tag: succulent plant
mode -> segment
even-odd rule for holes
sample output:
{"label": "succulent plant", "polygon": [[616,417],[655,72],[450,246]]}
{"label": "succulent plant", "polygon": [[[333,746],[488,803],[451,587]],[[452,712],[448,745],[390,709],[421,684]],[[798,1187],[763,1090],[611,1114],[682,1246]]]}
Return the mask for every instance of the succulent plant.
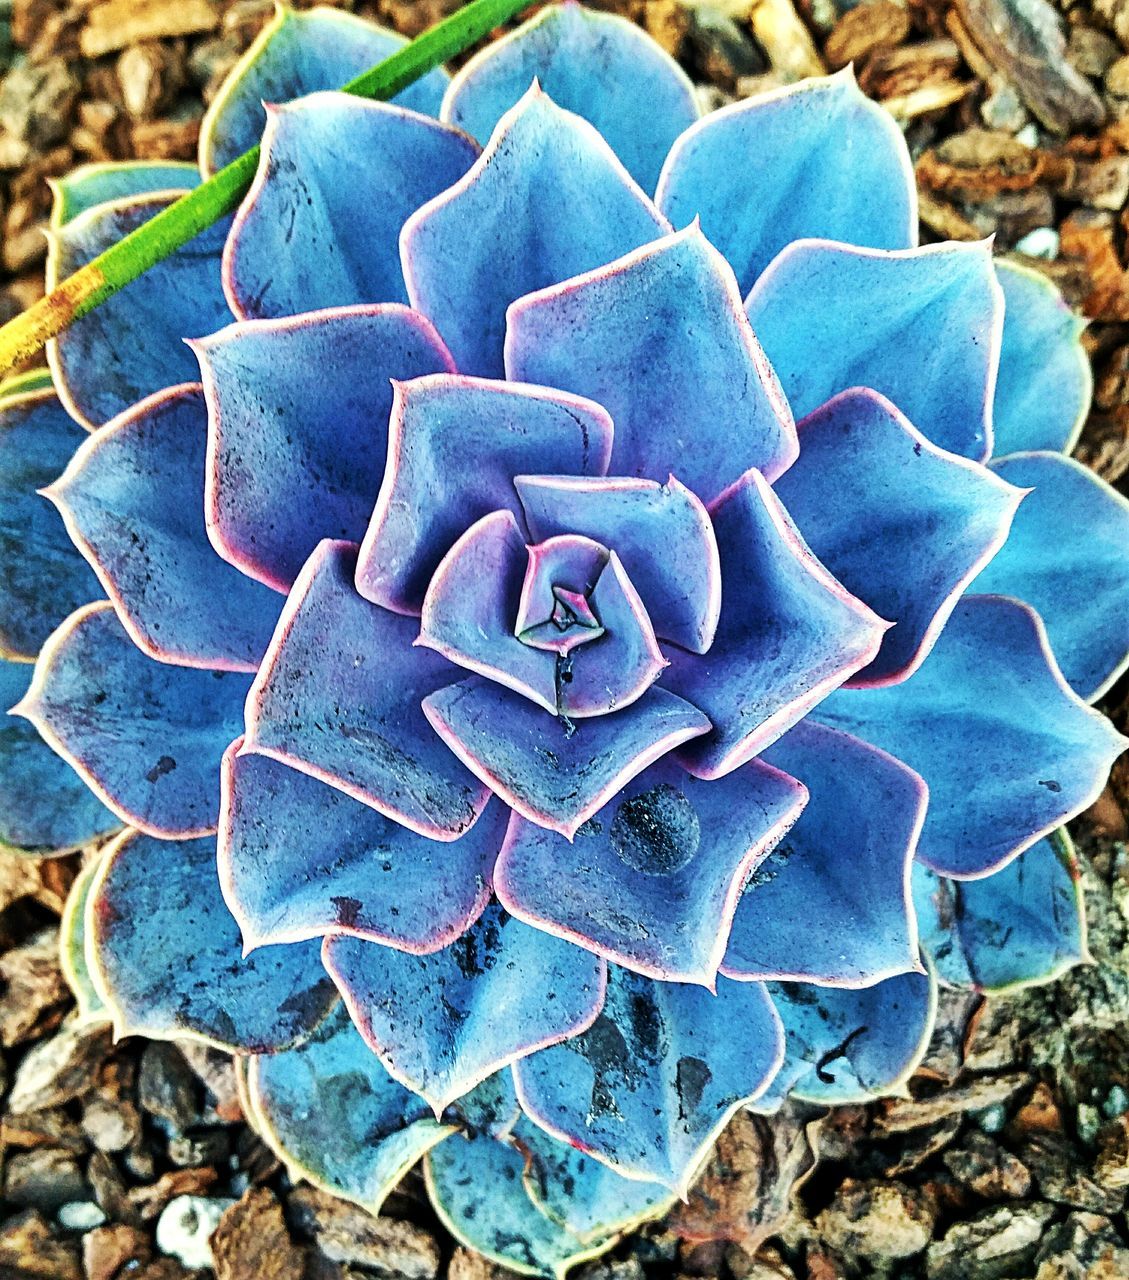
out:
{"label": "succulent plant", "polygon": [[[388,105],[330,91],[391,48],[396,38],[339,12],[280,13],[221,90],[204,127],[199,170],[207,176],[265,132],[258,178],[241,209],[59,337],[51,371],[7,386],[0,404],[4,530],[3,675],[14,714],[2,736],[3,842],[28,854],[59,853],[114,836],[77,881],[64,926],[64,959],[85,1016],[111,1019],[119,1033],[204,1040],[239,1054],[247,1118],[295,1171],[372,1209],[420,1157],[438,1213],[468,1244],[521,1271],[556,1275],[683,1195],[737,1107],[855,1100],[897,1088],[925,1051],[939,983],[990,990],[1049,978],[1087,954],[1073,858],[1061,825],[1093,801],[1124,742],[1093,707],[1129,656],[1129,504],[1069,457],[1091,394],[1079,326],[1051,285],[974,243],[918,244],[913,172],[902,133],[844,72],[700,115],[692,86],[668,55],[622,18],[556,5],[472,59],[452,80],[433,72]],[[199,179],[195,168],[139,164],[81,169],[58,188],[50,272],[80,266]]]}

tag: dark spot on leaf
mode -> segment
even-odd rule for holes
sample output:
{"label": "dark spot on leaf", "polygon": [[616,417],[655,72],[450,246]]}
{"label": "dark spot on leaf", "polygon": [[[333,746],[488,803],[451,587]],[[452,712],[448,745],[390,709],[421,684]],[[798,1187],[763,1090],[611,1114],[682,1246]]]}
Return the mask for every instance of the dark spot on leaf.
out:
{"label": "dark spot on leaf", "polygon": [[610,839],[620,858],[633,870],[652,875],[670,875],[686,866],[698,852],[701,836],[699,819],[690,801],[673,786],[664,783],[623,801],[618,807],[610,830]]}

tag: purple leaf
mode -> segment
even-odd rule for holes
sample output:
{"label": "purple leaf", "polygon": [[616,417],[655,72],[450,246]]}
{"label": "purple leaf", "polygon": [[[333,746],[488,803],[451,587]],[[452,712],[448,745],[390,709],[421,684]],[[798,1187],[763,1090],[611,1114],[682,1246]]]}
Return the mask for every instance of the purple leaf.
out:
{"label": "purple leaf", "polygon": [[417,623],[369,603],[354,591],[356,547],[346,542],[321,542],[298,577],[247,701],[245,751],[267,755],[340,789],[420,835],[442,841],[456,840],[473,826],[486,804],[490,792],[463,768],[429,727],[420,708],[421,699],[449,682],[454,670],[442,657],[413,645]]}
{"label": "purple leaf", "polygon": [[811,710],[833,689],[873,660],[888,625],[842,587],[810,552],[781,504],[758,471],[751,470],[710,509],[721,555],[722,588],[720,621],[712,648],[703,656],[673,650],[663,684],[704,711],[713,724],[712,733],[680,751],[680,758],[701,778],[717,778],[759,753]]}
{"label": "purple leaf", "polygon": [[764,760],[798,778],[811,797],[794,827],[753,873],[737,908],[722,972],[735,979],[787,979],[840,987],[861,987],[903,972],[920,970],[916,931],[910,899],[910,871],[927,805],[927,790],[919,777],[890,756],[858,740],[807,720],[794,728],[767,751]]}
{"label": "purple leaf", "polygon": [[75,611],[44,644],[29,691],[13,711],[31,721],[55,751],[75,769],[97,796],[125,821],[156,837],[187,838],[216,830],[219,762],[226,746],[240,731],[248,678],[240,673],[197,670],[155,662],[134,646],[109,603],[99,602]]}
{"label": "purple leaf", "polygon": [[329,936],[324,943],[324,961],[362,1034],[394,1077],[429,1101],[437,1114],[495,1072],[524,1056],[589,1028],[603,1004],[606,976],[605,961],[517,920],[491,905],[465,935],[443,950],[420,957],[354,938]]}
{"label": "purple leaf", "polygon": [[708,500],[754,465],[773,480],[794,461],[797,447],[791,411],[742,308],[736,281],[727,263],[694,225],[596,270],[520,299],[508,312],[505,350],[507,376],[591,396],[607,408],[616,426],[611,469],[616,475],[643,476],[662,481],[674,471],[681,482]]}
{"label": "purple leaf", "polygon": [[756,1099],[779,1068],[783,1046],[779,1021],[763,985],[720,981],[716,996],[698,986],[658,982],[615,967],[611,968],[605,1009],[587,1032],[513,1066],[519,1098],[526,1113],[550,1133],[605,1162],[625,1176],[655,1181],[683,1196],[706,1153],[740,1104]]}
{"label": "purple leaf", "polygon": [[337,305],[407,301],[398,254],[399,231],[410,214],[465,175],[480,151],[470,138],[427,117],[381,102],[364,101],[341,93],[322,92],[281,107],[269,107],[257,176],[236,218],[224,254],[225,291],[235,314],[243,319],[284,316]]}
{"label": "purple leaf", "polygon": [[959,603],[925,664],[903,684],[880,689],[843,691],[832,696],[816,712],[818,718],[883,748],[919,773],[929,787],[930,799],[917,856],[932,870],[961,879],[991,874],[1024,849],[1090,805],[1100,793],[1112,763],[1127,744],[1103,716],[1089,708],[1068,688],[1053,660],[1040,619],[1026,605],[998,596],[971,596]]}
{"label": "purple leaf", "polygon": [[216,873],[215,842],[211,839],[169,842],[128,831],[114,843],[92,887],[88,913],[95,985],[111,1013],[118,1036],[141,1034],[156,1039],[202,1039],[229,1052],[262,1052],[281,1048],[304,1036],[320,1022],[334,1002],[335,989],[318,964],[316,943],[268,948],[241,958],[238,930],[223,901]]}
{"label": "purple leaf", "polygon": [[1062,455],[1047,452],[1011,455],[992,464],[992,470],[1009,483],[1033,489],[1019,509],[1009,539],[976,583],[976,590],[1014,596],[1032,605],[1043,619],[1052,651],[1069,685],[1089,703],[1104,695],[1129,665],[1129,501],[1084,466]]}
{"label": "purple leaf", "polygon": [[423,700],[423,713],[457,757],[515,810],[534,822],[571,838],[581,826],[637,774],[679,744],[708,730],[709,722],[694,706],[657,687],[622,711],[574,723],[554,718],[518,695],[475,676],[435,692]]}
{"label": "purple leaf", "polygon": [[614,550],[586,601],[581,598],[576,607],[586,607],[604,632],[595,641],[558,660],[558,707],[563,715],[577,718],[601,716],[629,707],[645,694],[668,664],[659,647],[648,614]]}
{"label": "purple leaf", "polygon": [[599,12],[574,3],[551,4],[512,33],[492,43],[470,60],[453,79],[442,104],[441,118],[460,126],[485,143],[506,111],[520,99],[535,79],[558,105],[594,124],[638,183],[649,193],[654,190],[663,161],[679,134],[697,119],[698,111],[692,83],[675,61],[638,27],[620,15]]}
{"label": "purple leaf", "polygon": [[994,454],[998,456],[1027,450],[1072,451],[1090,408],[1093,385],[1091,362],[1079,338],[1086,324],[1069,309],[1055,285],[1041,273],[1001,258],[994,265],[1006,302],[999,370],[993,405]]}
{"label": "purple leaf", "polygon": [[701,782],[666,758],[642,772],[578,831],[572,842],[514,814],[496,870],[496,892],[507,909],[524,920],[657,980],[697,983],[713,990],[739,897],[746,880],[797,819],[807,794],[794,779],[756,761],[716,782]]}
{"label": "purple leaf", "polygon": [[201,178],[196,164],[174,161],[107,161],[83,164],[52,181],[53,202],[51,224],[53,228],[61,227],[89,209],[115,200],[159,192],[175,191],[180,194],[199,185]]}
{"label": "purple leaf", "polygon": [[[39,857],[67,853],[95,843],[121,828],[121,820],[107,809],[71,767],[44,742],[35,728],[11,715],[0,716],[0,851]],[[0,659],[0,713],[5,712],[25,695],[34,670],[31,664]]]}
{"label": "purple leaf", "polygon": [[743,292],[747,292],[772,258],[794,240],[815,237],[879,249],[905,249],[917,245],[917,200],[912,161],[901,131],[888,112],[861,92],[850,68],[830,77],[810,79],[715,110],[679,137],[665,163],[655,201],[676,227],[700,217],[704,232],[732,264]]}
{"label": "purple leaf", "polygon": [[507,306],[524,295],[590,270],[663,234],[670,228],[591,124],[557,106],[535,84],[503,118],[485,151],[464,179],[411,216],[405,225],[400,242],[405,279],[411,303],[434,322],[450,348],[461,373],[501,377]]}
{"label": "purple leaf", "polygon": [[513,513],[502,509],[480,519],[453,546],[436,570],[424,599],[418,643],[434,650],[450,661],[513,689],[554,715],[557,711],[556,662],[555,654],[525,643],[515,634],[514,621],[518,616],[530,553]]}
{"label": "purple leaf", "polygon": [[800,454],[798,461],[776,484],[775,491],[813,552],[848,590],[896,626],[884,636],[877,658],[848,682],[864,687],[893,683],[907,677],[924,659],[964,589],[1004,543],[1023,491],[1002,483],[981,465],[933,446],[892,404],[874,391],[856,389],[839,394],[799,424]]}
{"label": "purple leaf", "polygon": [[86,435],[66,412],[50,388],[0,399],[0,560],[5,568],[0,578],[0,659],[34,660],[47,636],[74,609],[103,595],[98,582],[76,551],[61,520],[37,491],[55,479]]}
{"label": "purple leaf", "polygon": [[720,610],[721,588],[719,553],[709,515],[699,499],[672,476],[666,483],[620,477],[596,478],[527,475],[514,478],[530,533],[537,542],[569,532],[581,534],[615,550],[643,602],[657,635],[700,654],[712,645]]}
{"label": "purple leaf", "polygon": [[410,952],[426,953],[450,944],[475,921],[489,900],[494,863],[503,843],[509,812],[496,800],[467,834],[455,842],[438,842],[419,835],[337,789],[263,755],[241,754],[238,739],[224,756],[218,844],[220,878],[229,907],[240,925],[246,949],[338,933],[367,938]]}
{"label": "purple leaf", "polygon": [[45,492],[62,514],[74,542],[93,567],[132,640],[150,657],[182,666],[252,672],[257,669],[281,607],[280,596],[237,571],[219,557],[208,542],[203,505],[208,416],[199,385],[186,385],[155,394],[86,439],[59,480]]}
{"label": "purple leaf", "polygon": [[786,1047],[783,1067],[757,1105],[757,1110],[774,1111],[789,1093],[824,1106],[871,1102],[872,1098],[893,1092],[913,1073],[926,1051],[933,1028],[936,1009],[936,981],[933,975],[916,972],[899,975],[862,989],[827,988],[798,983],[770,983],[767,987],[784,1026]]}
{"label": "purple leaf", "polygon": [[1052,981],[1073,966],[1090,960],[1079,868],[1072,844],[1064,828],[1035,844],[997,873],[976,881],[958,881],[941,878],[919,863],[914,870],[914,899],[922,931],[922,943],[936,965],[941,980],[954,986],[995,993]]}
{"label": "purple leaf", "polygon": [[[70,414],[88,428],[104,424],[141,399],[168,386],[196,378],[195,361],[183,341],[214,330],[230,318],[221,288],[220,260],[231,219],[221,219],[63,332],[48,348],[60,394]],[[125,198],[94,207],[51,232],[46,284],[49,290],[171,204],[180,193]]]}
{"label": "purple leaf", "polygon": [[283,593],[289,589],[310,552],[323,537],[359,539],[366,528],[384,474],[387,450],[385,427],[393,400],[392,378],[407,378],[451,368],[450,357],[429,323],[399,304],[323,311],[288,320],[237,323],[194,345],[201,366],[210,419],[206,506],[209,534],[219,554],[244,572]]}
{"label": "purple leaf", "polygon": [[308,1180],[333,1195],[347,1199],[376,1214],[389,1194],[421,1156],[452,1133],[452,1127],[436,1122],[426,1102],[393,1080],[357,1032],[344,1007],[340,1003],[309,1038],[291,1048],[249,1059],[246,1085],[256,1131],[286,1164],[293,1181]]}
{"label": "purple leaf", "polygon": [[841,391],[862,385],[884,394],[934,445],[983,462],[992,453],[991,405],[1003,323],[1003,296],[992,266],[990,245],[947,242],[918,249],[886,252],[819,240],[794,241],[777,256],[755,284],[747,300],[748,315],[797,417],[803,417]]}
{"label": "purple leaf", "polygon": [[361,552],[357,589],[367,598],[401,613],[418,613],[431,577],[454,542],[476,520],[501,508],[521,513],[512,482],[515,473],[545,469],[565,474],[604,475],[612,445],[612,421],[597,403],[542,388],[439,375],[396,386],[388,437],[388,466]]}
{"label": "purple leaf", "polygon": [[[400,50],[407,42],[403,36],[351,14],[322,5],[302,12],[281,5],[230,73],[205,115],[199,143],[201,168],[208,177],[260,141],[266,122],[265,103],[280,103],[321,90],[335,90],[354,77]],[[446,71],[436,68],[409,85],[392,100],[401,106],[435,116],[449,81]]]}

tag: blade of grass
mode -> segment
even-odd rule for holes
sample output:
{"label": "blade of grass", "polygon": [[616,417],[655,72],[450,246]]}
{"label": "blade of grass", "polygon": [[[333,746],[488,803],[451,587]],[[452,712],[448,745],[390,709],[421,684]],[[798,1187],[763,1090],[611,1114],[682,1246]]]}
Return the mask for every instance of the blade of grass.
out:
{"label": "blade of grass", "polygon": [[[0,327],[0,379],[42,349],[48,341],[238,206],[253,180],[259,161],[260,148],[254,147],[67,278],[25,312]],[[342,86],[343,91],[361,97],[386,100],[429,71],[462,52],[529,5],[530,0],[473,0],[389,57]]]}

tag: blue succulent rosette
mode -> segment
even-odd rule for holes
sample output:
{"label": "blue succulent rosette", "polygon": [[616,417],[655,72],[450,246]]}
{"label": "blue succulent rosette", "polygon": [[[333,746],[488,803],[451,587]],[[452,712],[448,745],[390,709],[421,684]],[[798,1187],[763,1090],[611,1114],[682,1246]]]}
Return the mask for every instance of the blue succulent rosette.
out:
{"label": "blue succulent rosette", "polygon": [[[85,1014],[150,1037],[199,1038],[239,1053],[247,1117],[295,1171],[372,1209],[421,1157],[436,1210],[463,1241],[516,1269],[556,1276],[683,1195],[737,1107],[857,1100],[897,1088],[919,1060],[931,1031],[937,982],[988,990],[1048,979],[1086,955],[1075,869],[1061,826],[1093,801],[1124,742],[1091,705],[1124,668],[1129,650],[1129,504],[1069,457],[1091,395],[1079,325],[1050,285],[973,244],[918,245],[913,173],[902,134],[845,73],[699,115],[692,87],[674,63],[629,22],[569,4],[551,7],[447,77],[434,72],[387,105],[330,91],[392,49],[397,37],[331,10],[277,16],[219,94],[203,130],[200,171],[209,174],[265,132],[259,174],[242,208],[61,336],[51,354],[53,375],[0,390],[0,482],[4,488],[3,673],[15,708],[0,756],[4,844],[39,855],[114,837],[76,887],[64,927],[64,960]],[[59,188],[50,271],[73,270],[199,180],[195,168],[145,164],[82,169]]]}

